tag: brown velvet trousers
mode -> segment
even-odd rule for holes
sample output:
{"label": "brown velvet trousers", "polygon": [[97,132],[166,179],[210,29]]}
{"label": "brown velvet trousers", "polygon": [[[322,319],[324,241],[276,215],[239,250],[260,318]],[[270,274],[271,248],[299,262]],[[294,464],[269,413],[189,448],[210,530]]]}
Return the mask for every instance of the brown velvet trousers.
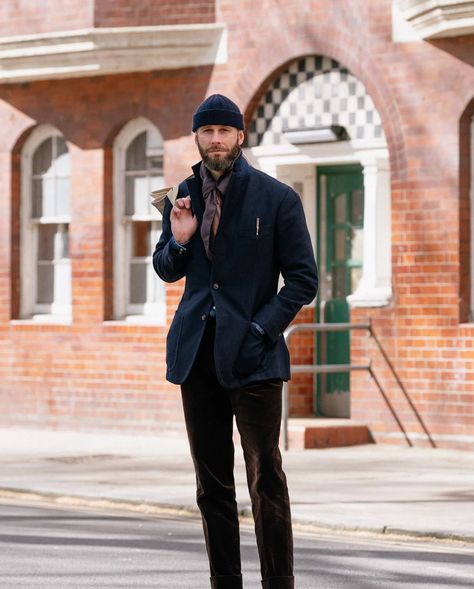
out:
{"label": "brown velvet trousers", "polygon": [[211,588],[216,589],[242,589],[239,528],[234,479],[233,419],[234,415],[240,436],[246,465],[247,480],[251,499],[264,589],[293,589],[293,546],[290,507],[285,474],[282,469],[281,455],[278,447],[282,404],[282,384],[280,380],[263,381],[237,389],[225,389],[217,381],[213,354],[215,323],[210,318],[194,364],[189,377],[181,387],[185,419],[197,481],[197,502],[201,512],[211,575]]}

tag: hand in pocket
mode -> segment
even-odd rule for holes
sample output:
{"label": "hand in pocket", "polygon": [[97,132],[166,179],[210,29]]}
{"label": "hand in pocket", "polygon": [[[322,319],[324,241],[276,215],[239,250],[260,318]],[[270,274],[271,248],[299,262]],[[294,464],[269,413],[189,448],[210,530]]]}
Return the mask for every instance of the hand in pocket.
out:
{"label": "hand in pocket", "polygon": [[242,376],[248,375],[257,370],[262,363],[266,348],[267,340],[265,336],[254,323],[252,323],[245,337],[239,352],[236,363],[235,368],[236,373]]}

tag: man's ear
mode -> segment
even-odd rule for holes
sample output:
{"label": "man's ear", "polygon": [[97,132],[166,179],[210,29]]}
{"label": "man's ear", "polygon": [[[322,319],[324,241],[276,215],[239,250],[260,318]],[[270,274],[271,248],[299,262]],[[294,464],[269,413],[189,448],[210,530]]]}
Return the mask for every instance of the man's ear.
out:
{"label": "man's ear", "polygon": [[243,142],[245,137],[244,131],[240,130],[238,130],[238,140],[239,146],[242,145]]}

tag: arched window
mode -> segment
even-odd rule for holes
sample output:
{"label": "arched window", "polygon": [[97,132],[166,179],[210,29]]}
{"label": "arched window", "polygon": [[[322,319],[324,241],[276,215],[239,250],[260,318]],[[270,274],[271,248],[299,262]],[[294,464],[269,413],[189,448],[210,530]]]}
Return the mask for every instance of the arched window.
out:
{"label": "arched window", "polygon": [[70,160],[68,148],[65,140],[58,130],[51,126],[45,125],[35,129],[26,142],[22,151],[21,237],[21,297],[20,314],[21,318],[71,320],[71,263],[69,255],[70,195]]}
{"label": "arched window", "polygon": [[163,140],[158,130],[147,119],[137,119],[127,124],[117,137],[114,149],[114,318],[135,321],[142,320],[164,324],[166,319],[165,285],[155,274],[152,264],[152,253],[161,233],[161,215],[151,206],[150,191],[164,186],[163,165]]}

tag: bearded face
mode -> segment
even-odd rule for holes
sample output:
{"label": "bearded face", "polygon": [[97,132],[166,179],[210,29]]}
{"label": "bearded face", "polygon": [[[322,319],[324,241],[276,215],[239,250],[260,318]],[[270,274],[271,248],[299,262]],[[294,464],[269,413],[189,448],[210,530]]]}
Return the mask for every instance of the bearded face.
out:
{"label": "bearded face", "polygon": [[243,132],[231,127],[223,127],[215,125],[208,126],[199,128],[196,134],[196,143],[203,161],[208,169],[222,172],[228,170],[241,152],[241,144],[243,140]]}

